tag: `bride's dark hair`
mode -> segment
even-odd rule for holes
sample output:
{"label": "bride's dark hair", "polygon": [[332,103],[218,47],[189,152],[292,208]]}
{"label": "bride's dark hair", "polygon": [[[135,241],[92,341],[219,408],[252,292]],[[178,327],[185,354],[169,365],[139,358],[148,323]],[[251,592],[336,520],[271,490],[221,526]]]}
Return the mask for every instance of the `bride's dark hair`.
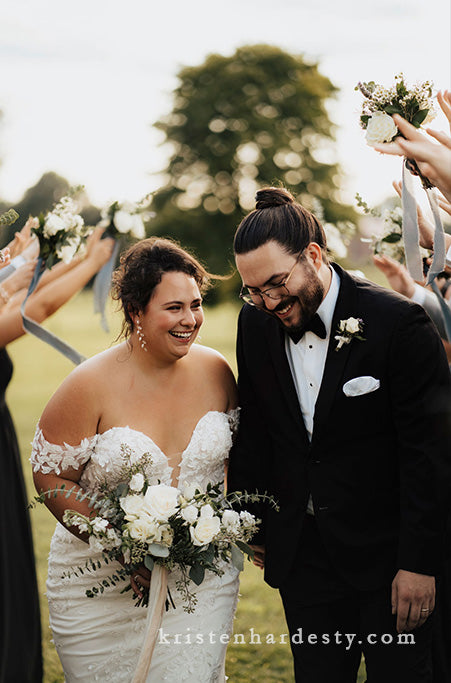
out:
{"label": "bride's dark hair", "polygon": [[315,242],[322,248],[323,256],[327,262],[326,247],[326,239],[324,230],[315,216],[295,201],[290,192],[284,188],[274,187],[265,187],[256,192],[256,208],[247,215],[239,225],[234,238],[234,253],[243,254],[258,248],[269,241],[275,241],[285,248],[287,252],[296,255],[301,253],[310,242]]}
{"label": "bride's dark hair", "polygon": [[202,294],[208,289],[211,276],[201,264],[190,254],[174,241],[167,239],[152,237],[140,241],[128,249],[121,257],[118,269],[114,272],[112,282],[112,298],[120,303],[124,317],[120,337],[128,338],[134,330],[133,316],[144,310],[161,280],[164,273],[169,272],[183,272],[194,279]]}

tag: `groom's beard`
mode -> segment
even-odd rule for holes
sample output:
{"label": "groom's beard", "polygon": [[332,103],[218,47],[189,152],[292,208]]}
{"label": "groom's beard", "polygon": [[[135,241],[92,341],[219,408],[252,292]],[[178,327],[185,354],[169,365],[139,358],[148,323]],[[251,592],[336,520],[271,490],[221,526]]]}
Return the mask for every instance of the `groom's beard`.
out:
{"label": "groom's beard", "polygon": [[288,318],[285,320],[278,318],[285,328],[291,332],[296,332],[304,329],[308,324],[316,312],[324,297],[325,291],[324,285],[318,276],[316,270],[309,264],[304,264],[306,278],[303,287],[295,294],[288,296],[281,300],[277,306],[270,312],[277,317],[277,312],[285,309],[288,305],[293,304],[293,308]]}

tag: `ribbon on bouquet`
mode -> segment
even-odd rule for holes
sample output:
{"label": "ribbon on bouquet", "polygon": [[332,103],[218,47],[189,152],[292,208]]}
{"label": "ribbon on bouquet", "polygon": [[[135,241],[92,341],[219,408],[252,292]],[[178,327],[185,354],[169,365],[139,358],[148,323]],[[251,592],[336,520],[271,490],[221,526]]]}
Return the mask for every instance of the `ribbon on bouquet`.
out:
{"label": "ribbon on bouquet", "polygon": [[105,308],[110,288],[113,269],[115,264],[120,247],[120,240],[117,240],[112,253],[108,261],[97,274],[95,278],[93,287],[94,307],[94,313],[101,313],[100,323],[102,328],[105,332],[109,332],[109,328],[105,313]]}
{"label": "ribbon on bouquet", "polygon": [[161,625],[167,594],[168,570],[160,565],[155,564],[151,574],[151,579],[149,595],[148,610],[144,639],[141,652],[132,682],[133,683],[145,683],[147,679],[152,657],[156,643],[158,632]]}
{"label": "ribbon on bouquet", "polygon": [[[404,160],[402,171],[402,196],[403,218],[403,234],[407,269],[414,280],[422,282],[423,278],[422,260],[420,255],[419,234],[417,211],[417,206],[414,193],[414,183],[412,174],[406,167],[406,160]],[[434,220],[434,251],[432,264],[429,270],[426,284],[431,284],[435,278],[445,267],[445,244],[444,233],[434,189],[424,187],[426,192]]]}
{"label": "ribbon on bouquet", "polygon": [[46,343],[77,365],[87,359],[75,349],[49,331],[43,328],[40,324],[28,317],[25,313],[25,307],[28,299],[35,289],[45,270],[45,261],[39,256],[35,269],[33,277],[26,296],[21,306],[21,312],[23,324],[25,331],[32,334]]}

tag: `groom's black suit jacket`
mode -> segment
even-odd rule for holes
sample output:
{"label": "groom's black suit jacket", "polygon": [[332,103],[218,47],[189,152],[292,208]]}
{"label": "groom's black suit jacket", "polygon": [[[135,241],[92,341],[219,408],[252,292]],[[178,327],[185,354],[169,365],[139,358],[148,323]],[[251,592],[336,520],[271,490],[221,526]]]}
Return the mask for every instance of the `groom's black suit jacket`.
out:
{"label": "groom's black suit jacket", "polygon": [[[449,486],[451,379],[443,347],[433,325],[423,309],[405,298],[366,281],[354,278],[334,264],[341,282],[333,320],[325,368],[315,410],[312,440],[308,439],[285,350],[285,332],[276,318],[246,304],[240,313],[237,346],[241,416],[238,438],[229,458],[228,490],[267,491],[279,501],[280,511],[256,508],[264,524],[253,542],[266,544],[265,580],[274,587],[280,587],[293,564],[309,494],[312,494],[318,528],[336,571],[357,589],[368,590],[390,583],[398,569],[435,575],[441,557],[445,514],[442,498],[451,498]],[[351,317],[363,319],[365,342],[355,339],[336,351],[338,322]],[[368,375],[380,380],[380,389],[363,395],[347,398],[342,387],[350,379]]]}

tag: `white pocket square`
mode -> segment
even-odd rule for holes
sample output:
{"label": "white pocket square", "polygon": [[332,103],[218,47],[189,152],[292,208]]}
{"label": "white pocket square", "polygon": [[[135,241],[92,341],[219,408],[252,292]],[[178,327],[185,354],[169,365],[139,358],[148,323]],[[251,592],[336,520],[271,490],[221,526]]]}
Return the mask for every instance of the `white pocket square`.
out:
{"label": "white pocket square", "polygon": [[361,376],[350,380],[344,384],[343,389],[344,394],[349,397],[353,397],[366,394],[372,392],[376,391],[380,386],[380,381],[371,376]]}

